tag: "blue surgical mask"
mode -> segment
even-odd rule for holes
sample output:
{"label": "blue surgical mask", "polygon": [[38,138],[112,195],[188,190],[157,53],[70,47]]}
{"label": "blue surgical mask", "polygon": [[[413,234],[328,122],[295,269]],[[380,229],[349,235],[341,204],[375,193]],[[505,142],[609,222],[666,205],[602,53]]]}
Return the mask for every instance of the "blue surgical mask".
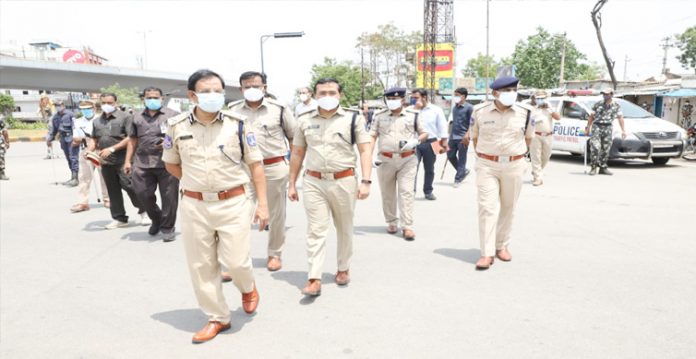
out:
{"label": "blue surgical mask", "polygon": [[88,118],[92,118],[94,116],[94,112],[93,109],[89,108],[87,109],[81,109],[81,111],[84,117],[90,119]]}
{"label": "blue surgical mask", "polygon": [[144,104],[145,102],[145,106],[150,110],[154,110],[152,111],[159,110],[162,106],[162,100],[159,98],[155,98],[151,99],[145,99]]}
{"label": "blue surgical mask", "polygon": [[412,97],[411,99],[410,97],[410,102],[409,100],[410,105],[415,105],[417,101],[417,99]]}
{"label": "blue surgical mask", "polygon": [[535,100],[536,104],[540,106],[546,104],[545,99],[541,98]]}
{"label": "blue surgical mask", "polygon": [[224,105],[225,98],[224,97],[224,93],[211,92],[213,93],[196,93],[198,100],[198,106],[202,110],[209,113],[216,113],[222,109]]}

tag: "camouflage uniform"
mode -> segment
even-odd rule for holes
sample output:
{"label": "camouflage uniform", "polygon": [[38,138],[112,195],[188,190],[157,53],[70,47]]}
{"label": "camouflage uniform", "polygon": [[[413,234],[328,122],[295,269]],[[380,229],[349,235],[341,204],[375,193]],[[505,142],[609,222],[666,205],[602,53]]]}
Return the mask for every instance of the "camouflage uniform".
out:
{"label": "camouflage uniform", "polygon": [[622,115],[619,105],[615,101],[605,105],[604,101],[600,101],[593,106],[594,118],[592,125],[590,143],[590,163],[592,168],[602,168],[606,169],[610,150],[612,143],[612,122]]}
{"label": "camouflage uniform", "polygon": [[7,179],[5,176],[5,159],[6,145],[5,141],[4,134],[7,131],[4,119],[0,117],[0,179]]}

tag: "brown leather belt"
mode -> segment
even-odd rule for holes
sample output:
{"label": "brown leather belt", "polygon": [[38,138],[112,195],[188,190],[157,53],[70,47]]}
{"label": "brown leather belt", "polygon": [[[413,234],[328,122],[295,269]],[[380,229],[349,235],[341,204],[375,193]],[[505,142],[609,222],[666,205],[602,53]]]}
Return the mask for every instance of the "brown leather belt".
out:
{"label": "brown leather belt", "polygon": [[497,162],[510,162],[515,161],[521,159],[525,157],[525,154],[513,156],[494,156],[481,153],[477,153],[478,157]]}
{"label": "brown leather belt", "polygon": [[541,136],[549,136],[553,134],[552,132],[535,132],[536,135]]}
{"label": "brown leather belt", "polygon": [[404,158],[412,155],[416,153],[415,152],[413,149],[412,151],[402,152],[403,153],[393,152],[381,152],[382,155],[388,158],[392,158],[396,155],[402,157],[400,158]]}
{"label": "brown leather belt", "polygon": [[240,195],[245,193],[245,190],[243,186],[239,186],[234,188],[223,191],[217,192],[197,192],[195,191],[183,190],[183,194],[187,196],[198,200],[205,201],[213,201],[226,200]]}
{"label": "brown leather belt", "polygon": [[338,179],[346,177],[353,176],[354,174],[354,169],[351,168],[349,169],[334,173],[324,173],[316,171],[308,170],[305,171],[305,174],[316,178],[323,179]]}
{"label": "brown leather belt", "polygon": [[279,157],[274,157],[262,160],[264,165],[269,165],[277,163],[285,160],[285,156],[277,156]]}

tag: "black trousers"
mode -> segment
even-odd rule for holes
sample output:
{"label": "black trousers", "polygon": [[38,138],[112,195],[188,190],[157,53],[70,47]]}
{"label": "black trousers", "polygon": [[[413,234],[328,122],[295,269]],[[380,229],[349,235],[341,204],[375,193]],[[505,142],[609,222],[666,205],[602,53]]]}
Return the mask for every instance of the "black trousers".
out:
{"label": "black trousers", "polygon": [[450,139],[448,142],[449,149],[447,155],[449,161],[456,170],[454,181],[458,182],[462,181],[465,177],[466,170],[467,156],[468,147],[461,143],[461,139]]}
{"label": "black trousers", "polygon": [[419,164],[422,160],[425,173],[424,174],[423,192],[427,195],[433,193],[433,183],[435,176],[435,169],[436,155],[433,150],[431,143],[437,140],[435,139],[431,139],[419,145],[416,148],[416,153]]}
{"label": "black trousers", "polygon": [[[133,189],[143,207],[154,224],[159,224],[161,229],[165,234],[174,231],[178,204],[178,198],[179,180],[170,174],[163,168],[150,168],[132,167],[132,181]],[[162,204],[161,208],[157,205],[156,198],[156,192],[158,185]]]}
{"label": "black trousers", "polygon": [[124,172],[122,164],[116,165],[102,165],[102,175],[104,179],[111,202],[110,209],[111,215],[113,219],[123,222],[128,222],[128,217],[125,211],[122,190],[125,190],[132,203],[138,210],[139,215],[145,211],[138,200],[132,188],[131,178]]}

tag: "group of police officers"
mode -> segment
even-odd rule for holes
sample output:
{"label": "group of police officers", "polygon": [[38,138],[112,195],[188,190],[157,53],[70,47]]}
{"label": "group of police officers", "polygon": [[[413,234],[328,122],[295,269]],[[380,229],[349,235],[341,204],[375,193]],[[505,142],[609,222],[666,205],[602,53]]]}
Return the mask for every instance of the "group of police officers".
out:
{"label": "group of police officers", "polygon": [[[455,90],[452,137],[448,140],[437,111],[424,115],[430,105],[421,90],[414,90],[410,95],[418,101],[409,107],[406,88],[392,88],[383,93],[387,108],[374,114],[369,125],[359,111],[341,108],[342,86],[335,78],[321,79],[302,93],[315,96],[301,99],[305,108],[297,114],[268,96],[265,74],[246,71],[238,80],[244,99],[225,105],[225,80],[212,70],[199,70],[188,78],[187,95],[195,107],[181,114],[162,107],[162,90],[150,87],[142,92],[145,109],[132,115],[119,109],[116,94],[104,93],[100,98],[102,114],[97,117],[94,102],[81,102],[82,121],[75,121],[75,131],[62,142],[73,173],[71,180],[80,182],[80,202],[71,209],[74,213],[88,209],[86,198],[95,169],[100,167],[113,221],[104,227],[108,230],[129,225],[121,194],[124,189],[141,215],[141,224],[150,225],[149,234],[162,236],[165,241],[174,240],[176,213],[179,208],[182,239],[196,297],[209,322],[193,336],[193,343],[204,343],[230,327],[230,311],[222,292],[222,282],[231,279],[242,295],[243,310],[254,314],[259,302],[250,255],[250,233],[253,221],[261,231],[268,229],[267,269],[274,272],[282,268],[282,254],[285,241],[286,200],[298,201],[297,179],[303,174],[302,193],[307,225],[308,280],[301,293],[319,297],[329,224],[333,221],[337,234],[337,256],[336,285],[345,286],[350,282],[350,265],[353,252],[353,223],[356,200],[368,198],[372,184],[373,152],[379,157],[377,172],[387,233],[399,232],[405,240],[414,240],[414,187],[420,159],[448,151],[448,159],[456,169],[455,186],[467,176],[466,151],[472,142],[476,160],[479,236],[482,255],[475,265],[478,270],[489,269],[496,259],[510,261],[509,243],[515,207],[519,197],[529,152],[533,161],[534,185],[542,185],[542,170],[550,157],[552,122],[559,115],[547,108],[544,91],[535,93],[531,106],[517,102],[517,77],[500,77],[490,85],[495,100],[473,107],[466,102],[466,89]],[[73,163],[75,148],[83,147],[79,170]],[[432,195],[432,175],[424,185],[425,196]],[[60,132],[64,114],[58,113],[56,123]],[[156,188],[160,188],[161,208],[156,204]]]}

